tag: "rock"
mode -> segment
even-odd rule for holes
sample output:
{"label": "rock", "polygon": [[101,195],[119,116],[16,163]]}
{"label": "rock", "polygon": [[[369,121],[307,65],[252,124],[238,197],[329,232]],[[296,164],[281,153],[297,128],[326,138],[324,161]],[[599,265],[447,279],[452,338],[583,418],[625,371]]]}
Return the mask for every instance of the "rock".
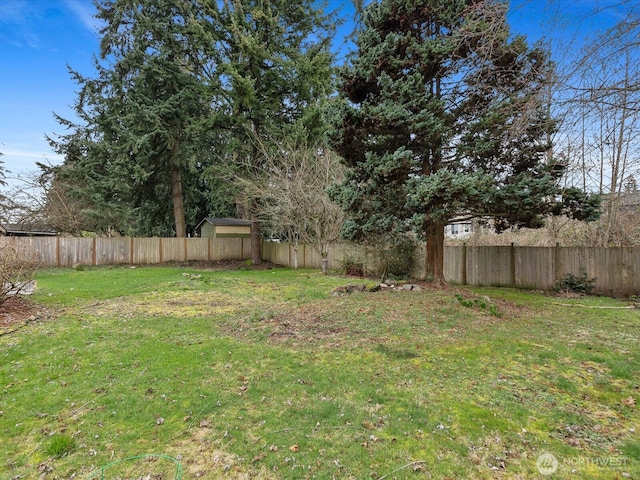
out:
{"label": "rock", "polygon": [[[366,284],[357,284],[355,285],[351,284],[347,284],[349,285],[337,287],[332,290],[332,295],[336,296],[346,294],[361,292],[365,292],[370,290]],[[375,291],[372,288],[371,291]],[[378,288],[380,287],[376,287],[376,289]]]}

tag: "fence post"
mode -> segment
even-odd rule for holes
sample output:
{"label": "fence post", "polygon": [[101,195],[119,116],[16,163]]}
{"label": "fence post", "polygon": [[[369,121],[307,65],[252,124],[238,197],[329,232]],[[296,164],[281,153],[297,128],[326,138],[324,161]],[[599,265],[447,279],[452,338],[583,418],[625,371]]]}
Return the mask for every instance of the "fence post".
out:
{"label": "fence post", "polygon": [[516,286],[516,270],[515,247],[515,243],[511,241],[510,256],[510,286],[515,288]]}
{"label": "fence post", "polygon": [[61,266],[60,253],[60,237],[58,236],[56,236],[56,266],[59,268]]}
{"label": "fence post", "polygon": [[461,262],[462,264],[462,268],[461,281],[462,285],[467,285],[467,244],[468,243],[464,242],[462,248],[462,258]]}
{"label": "fence post", "polygon": [[555,286],[556,284],[557,286],[560,281],[560,243],[556,241],[554,256],[554,268]]}
{"label": "fence post", "polygon": [[162,237],[158,237],[159,242],[158,246],[159,256],[159,263],[162,264],[163,262],[163,258],[162,241]]}

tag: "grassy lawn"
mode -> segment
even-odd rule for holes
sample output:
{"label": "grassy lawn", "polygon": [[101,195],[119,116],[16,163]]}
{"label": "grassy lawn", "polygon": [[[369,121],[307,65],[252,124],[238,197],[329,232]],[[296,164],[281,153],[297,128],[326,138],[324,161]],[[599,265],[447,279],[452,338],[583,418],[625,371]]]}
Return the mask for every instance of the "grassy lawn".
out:
{"label": "grassy lawn", "polygon": [[54,314],[0,337],[0,478],[193,479],[347,479],[640,478],[640,326],[638,309],[588,308],[625,306],[625,302],[604,298],[563,299],[517,290],[455,288],[443,290],[391,291],[332,296],[330,290],[351,280],[307,270],[222,271],[156,267],[42,271],[38,277],[38,291],[32,298]]}

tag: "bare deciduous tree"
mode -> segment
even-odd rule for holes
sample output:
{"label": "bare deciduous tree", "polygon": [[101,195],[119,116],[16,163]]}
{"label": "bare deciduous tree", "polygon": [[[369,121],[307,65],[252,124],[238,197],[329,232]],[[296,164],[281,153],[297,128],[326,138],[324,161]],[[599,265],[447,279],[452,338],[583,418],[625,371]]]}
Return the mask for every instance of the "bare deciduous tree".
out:
{"label": "bare deciduous tree", "polygon": [[[622,227],[628,215],[629,202],[635,203],[625,185],[633,184],[640,171],[640,63],[640,3],[628,0],[614,2],[597,3],[578,20],[585,25],[609,22],[607,27],[595,33],[589,29],[589,38],[579,39],[580,31],[576,31],[576,38],[554,38],[556,57],[564,62],[554,101],[564,120],[556,140],[556,154],[564,155],[571,168],[566,181],[603,195],[604,214],[600,221],[590,227],[598,234],[590,236],[597,245],[627,245],[634,240],[627,237],[628,230]],[[550,0],[549,4],[565,9],[569,7],[565,2]],[[576,50],[575,43],[585,44],[581,50]]]}
{"label": "bare deciduous tree", "polygon": [[16,243],[10,238],[0,238],[0,306],[6,302],[10,296],[20,293],[28,287],[30,283],[34,278],[40,263],[37,253],[31,248]]}
{"label": "bare deciduous tree", "polygon": [[271,147],[259,142],[259,147],[265,160],[262,166],[249,177],[237,178],[246,197],[252,199],[259,205],[258,216],[267,231],[286,237],[294,248],[294,265],[297,266],[298,243],[302,242],[313,247],[323,259],[323,272],[327,272],[328,264],[329,245],[339,238],[344,216],[342,209],[327,197],[326,190],[332,183],[342,181],[344,177],[343,167],[335,154],[321,146],[310,147],[280,142]]}
{"label": "bare deciduous tree", "polygon": [[64,187],[61,182],[53,174],[55,167],[38,164],[42,172],[33,172],[20,174],[11,178],[11,185],[8,189],[7,199],[5,207],[7,219],[11,223],[18,223],[35,224],[72,235],[81,235],[82,231],[91,230],[91,221],[87,216],[87,212],[81,202],[71,197],[68,193],[69,189]]}

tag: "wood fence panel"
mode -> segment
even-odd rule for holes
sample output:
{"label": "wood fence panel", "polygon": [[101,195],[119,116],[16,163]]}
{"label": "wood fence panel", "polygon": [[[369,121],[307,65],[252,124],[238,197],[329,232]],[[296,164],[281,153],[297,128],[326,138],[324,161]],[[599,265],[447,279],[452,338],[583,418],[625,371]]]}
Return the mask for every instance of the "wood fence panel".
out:
{"label": "wood fence panel", "polygon": [[216,238],[212,240],[212,246],[211,261],[234,260],[243,260],[250,257],[250,239],[238,238]]}
{"label": "wood fence panel", "polygon": [[185,238],[161,238],[161,246],[162,258],[161,260],[163,263],[168,262],[182,262],[186,260],[185,245]]}
{"label": "wood fence panel", "polygon": [[[444,276],[447,281],[459,284],[466,284],[465,270],[466,268],[464,250],[468,248],[465,244],[462,246],[445,246],[444,255]],[[423,252],[421,259],[421,275],[416,275],[416,278],[424,277],[425,267],[425,256]]]}
{"label": "wood fence panel", "polygon": [[[444,267],[445,278],[449,281],[471,285],[507,286],[548,290],[552,288],[570,273],[578,277],[585,271],[588,279],[595,278],[594,293],[616,296],[640,295],[640,247],[620,248],[573,247],[465,246],[446,246],[445,250]],[[42,267],[70,267],[76,265],[154,264],[166,262],[240,260],[251,257],[250,239],[236,238],[209,239],[201,238],[132,238],[128,237],[108,238],[38,237],[12,237],[6,239],[21,248],[29,248],[38,253]],[[340,272],[349,258],[356,258],[364,262],[365,269],[370,272],[375,270],[373,251],[350,243],[336,243],[329,248],[329,268]],[[287,243],[264,242],[263,247],[263,259],[280,265],[293,266],[293,248]],[[312,247],[300,245],[298,263],[299,268],[321,268],[321,257]],[[416,278],[424,278],[424,248],[420,248],[415,273]]]}
{"label": "wood fence panel", "polygon": [[[95,265],[116,265],[129,264],[131,261],[131,238],[127,237],[111,237],[107,238],[103,237],[95,238]],[[85,263],[85,265],[91,265],[94,263],[90,262],[89,263]]]}
{"label": "wood fence panel", "polygon": [[189,261],[209,261],[209,238],[188,238],[186,242],[187,248],[187,257]]}
{"label": "wood fence panel", "polygon": [[57,267],[57,244],[55,238],[45,237],[5,237],[5,241],[15,242],[17,248],[22,248],[34,251],[39,258],[41,267]]}
{"label": "wood fence panel", "polygon": [[[276,242],[263,242],[263,259],[274,264],[292,267],[294,266],[294,248],[290,243]],[[302,268],[302,248],[300,248],[298,252],[298,267]]]}
{"label": "wood fence panel", "polygon": [[474,246],[467,246],[467,285],[490,286],[513,286],[511,271],[512,247],[496,247]]}
{"label": "wood fence panel", "polygon": [[150,238],[134,238],[132,242],[132,263],[138,265],[149,265],[161,263],[161,239],[158,237],[154,237]]}
{"label": "wood fence panel", "polygon": [[547,290],[552,289],[555,285],[555,277],[556,247],[518,247],[514,247],[516,269],[514,286],[518,288],[526,288]]}
{"label": "wood fence panel", "polygon": [[93,257],[93,238],[56,237],[58,241],[58,266],[63,267],[70,267],[76,265],[91,265]]}

